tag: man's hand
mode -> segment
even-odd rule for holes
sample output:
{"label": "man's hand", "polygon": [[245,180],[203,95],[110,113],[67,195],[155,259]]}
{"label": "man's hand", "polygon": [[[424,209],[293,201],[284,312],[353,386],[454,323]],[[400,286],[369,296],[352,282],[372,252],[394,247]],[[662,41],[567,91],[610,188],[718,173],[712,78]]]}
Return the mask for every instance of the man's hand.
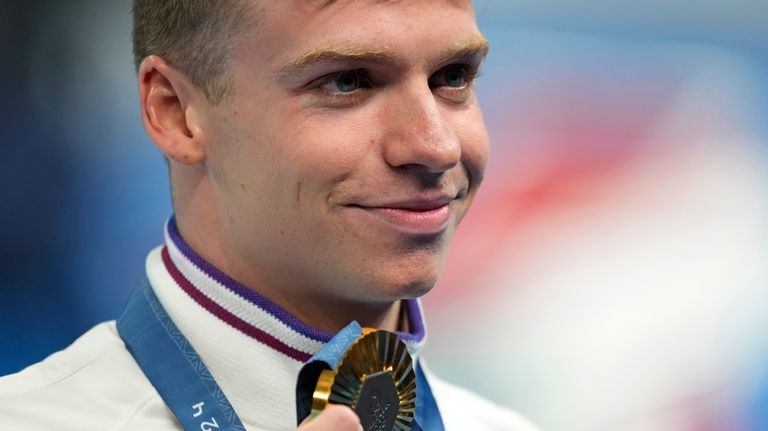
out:
{"label": "man's hand", "polygon": [[337,405],[332,405],[325,410],[313,420],[309,418],[305,419],[299,427],[297,431],[363,431],[363,428],[358,417],[349,407]]}

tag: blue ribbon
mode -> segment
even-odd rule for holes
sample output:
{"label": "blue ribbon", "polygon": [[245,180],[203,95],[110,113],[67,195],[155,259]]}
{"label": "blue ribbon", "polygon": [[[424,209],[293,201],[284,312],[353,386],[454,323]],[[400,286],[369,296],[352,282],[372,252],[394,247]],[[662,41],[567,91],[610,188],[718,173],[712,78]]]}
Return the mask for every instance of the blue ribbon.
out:
{"label": "blue ribbon", "polygon": [[117,323],[118,332],[139,366],[182,425],[186,431],[210,431],[217,430],[246,431],[231,405],[197,353],[171,320],[147,282],[133,293]]}

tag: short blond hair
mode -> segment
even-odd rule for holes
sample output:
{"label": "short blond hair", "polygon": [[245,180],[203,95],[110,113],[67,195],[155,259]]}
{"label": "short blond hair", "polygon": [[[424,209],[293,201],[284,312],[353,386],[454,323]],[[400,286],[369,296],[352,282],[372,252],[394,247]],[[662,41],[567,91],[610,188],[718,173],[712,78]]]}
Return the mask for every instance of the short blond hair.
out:
{"label": "short blond hair", "polygon": [[145,57],[156,54],[189,77],[203,92],[212,103],[219,103],[228,93],[229,81],[227,74],[227,66],[233,41],[238,34],[255,22],[257,15],[256,6],[247,0],[133,0],[132,12],[133,18],[133,47],[134,61],[137,69]]}

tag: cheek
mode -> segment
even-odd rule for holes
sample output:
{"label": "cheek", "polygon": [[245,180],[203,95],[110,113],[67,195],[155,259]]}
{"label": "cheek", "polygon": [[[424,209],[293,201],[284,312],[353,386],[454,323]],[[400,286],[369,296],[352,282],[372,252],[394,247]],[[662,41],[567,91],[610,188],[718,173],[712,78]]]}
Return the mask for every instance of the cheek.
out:
{"label": "cheek", "polygon": [[298,120],[294,124],[302,124],[301,128],[292,128],[286,137],[291,146],[290,156],[299,176],[298,180],[310,186],[326,187],[339,182],[367,166],[367,161],[375,152],[374,148],[376,140],[373,125],[370,117],[361,113],[347,113],[340,115],[307,116]]}
{"label": "cheek", "polygon": [[217,169],[229,178],[230,187],[240,193],[244,191],[251,193],[257,193],[261,190],[265,190],[277,181],[283,163],[280,159],[280,153],[274,150],[280,145],[271,134],[269,130],[265,130],[253,122],[245,121],[239,121],[226,131],[227,137],[218,142],[223,146],[220,157],[222,166]]}
{"label": "cheek", "polygon": [[274,116],[256,106],[242,103],[233,105],[219,115],[216,122],[215,133],[211,138],[211,153],[205,164],[216,192],[218,204],[231,220],[247,220],[270,226],[286,210],[292,196],[291,185],[293,164],[284,149],[291,149],[288,143],[281,141],[280,134],[273,127]]}
{"label": "cheek", "polygon": [[454,129],[462,145],[462,161],[465,166],[470,172],[472,176],[473,187],[477,187],[482,180],[488,160],[490,147],[488,134],[479,108],[475,108],[461,113],[454,118]]}

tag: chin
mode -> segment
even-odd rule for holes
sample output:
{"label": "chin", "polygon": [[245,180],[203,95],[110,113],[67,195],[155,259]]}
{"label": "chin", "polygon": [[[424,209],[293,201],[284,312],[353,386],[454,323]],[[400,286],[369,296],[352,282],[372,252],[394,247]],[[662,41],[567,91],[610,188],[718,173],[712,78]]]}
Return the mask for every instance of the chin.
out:
{"label": "chin", "polygon": [[[385,252],[381,252],[372,246],[364,257],[358,254],[358,259],[354,262],[345,262],[344,266],[354,269],[354,273],[347,273],[347,280],[355,280],[349,286],[360,295],[366,295],[365,298],[358,296],[357,300],[368,301],[393,301],[420,297],[428,293],[437,283],[443,269],[447,252],[444,238],[438,237],[423,238],[410,236],[406,241],[398,243],[396,248],[390,248]],[[341,285],[347,284],[342,281]]]}
{"label": "chin", "polygon": [[377,283],[379,287],[378,292],[388,300],[395,300],[415,298],[420,297],[428,293],[436,284],[440,274],[440,270],[428,271],[424,271],[424,268],[420,268],[419,274],[404,270],[395,274],[390,274],[390,279]]}
{"label": "chin", "polygon": [[401,289],[400,294],[398,299],[408,299],[417,298],[425,295],[430,292],[437,282],[437,277],[433,280],[429,281],[412,282]]}
{"label": "chin", "polygon": [[421,297],[426,294],[436,285],[443,270],[447,250],[441,245],[445,244],[440,242],[439,246],[427,249],[421,249],[416,252],[406,253],[394,262],[389,263],[389,270],[386,274],[382,274],[382,284],[393,299],[401,299]]}

